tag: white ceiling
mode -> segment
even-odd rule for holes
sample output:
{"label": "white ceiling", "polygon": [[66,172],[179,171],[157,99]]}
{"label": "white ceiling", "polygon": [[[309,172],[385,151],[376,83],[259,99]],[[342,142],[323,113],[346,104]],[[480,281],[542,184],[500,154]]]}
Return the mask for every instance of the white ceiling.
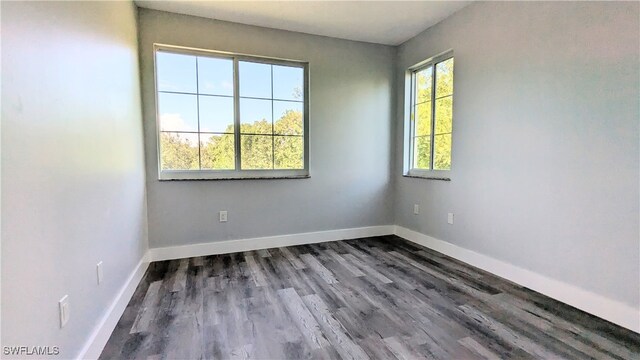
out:
{"label": "white ceiling", "polygon": [[470,1],[180,1],[134,0],[138,6],[153,9],[259,26],[361,41],[390,45],[398,45],[440,21],[470,3]]}

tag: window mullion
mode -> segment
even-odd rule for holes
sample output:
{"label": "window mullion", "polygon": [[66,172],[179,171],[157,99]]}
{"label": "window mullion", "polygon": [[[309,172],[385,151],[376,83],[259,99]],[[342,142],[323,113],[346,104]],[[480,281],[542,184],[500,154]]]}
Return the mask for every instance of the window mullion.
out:
{"label": "window mullion", "polygon": [[275,169],[275,131],[274,124],[275,120],[274,107],[273,80],[273,65],[270,65],[271,75],[271,118],[272,122],[271,126],[272,130],[271,136],[272,144],[272,169]]}
{"label": "window mullion", "polygon": [[411,76],[410,95],[410,110],[409,135],[409,169],[414,168],[414,161],[415,153],[414,155],[415,148],[414,144],[415,124],[415,107],[414,102],[416,91],[416,72],[412,72]]}
{"label": "window mullion", "polygon": [[303,163],[305,171],[309,171],[310,148],[309,121],[309,90],[309,66],[307,63],[303,68],[303,144]]}
{"label": "window mullion", "polygon": [[436,93],[436,62],[432,66],[432,80],[431,103],[431,113],[432,111],[431,117],[432,121],[431,122],[431,135],[430,133],[431,140],[431,144],[430,149],[431,153],[430,160],[430,170],[433,170],[435,161],[434,162],[435,150],[435,131],[436,127],[435,125],[437,120],[436,117],[436,105],[435,101]]}
{"label": "window mullion", "polygon": [[199,90],[198,67],[198,58],[197,55],[195,59],[196,65],[196,98],[197,112],[198,134],[198,161],[199,167],[198,165],[199,170],[202,170],[201,152],[201,148],[200,125],[200,117],[199,95]]}
{"label": "window mullion", "polygon": [[240,116],[239,85],[239,65],[238,60],[235,56],[233,59],[233,79],[234,87],[233,85],[234,113],[234,137],[235,159],[235,170],[240,172],[241,168],[241,155]]}

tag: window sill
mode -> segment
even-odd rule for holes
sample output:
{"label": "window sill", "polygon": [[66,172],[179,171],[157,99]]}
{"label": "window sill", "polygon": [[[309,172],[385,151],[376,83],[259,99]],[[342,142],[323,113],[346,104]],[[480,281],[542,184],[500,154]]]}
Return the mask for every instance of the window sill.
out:
{"label": "window sill", "polygon": [[169,182],[176,181],[180,182],[185,181],[215,181],[238,180],[280,180],[303,179],[307,179],[312,177],[309,175],[302,175],[298,176],[274,176],[252,177],[239,177],[217,178],[161,178],[157,180],[164,182]]}
{"label": "window sill", "polygon": [[451,181],[451,178],[447,177],[443,177],[424,175],[417,175],[407,174],[403,174],[403,177],[412,178],[424,179],[429,180],[448,181]]}
{"label": "window sill", "polygon": [[311,177],[308,170],[260,170],[228,171],[222,170],[214,171],[208,170],[194,171],[172,170],[160,171],[158,181],[204,181],[211,180],[215,181],[228,180],[266,180],[289,179],[303,179]]}

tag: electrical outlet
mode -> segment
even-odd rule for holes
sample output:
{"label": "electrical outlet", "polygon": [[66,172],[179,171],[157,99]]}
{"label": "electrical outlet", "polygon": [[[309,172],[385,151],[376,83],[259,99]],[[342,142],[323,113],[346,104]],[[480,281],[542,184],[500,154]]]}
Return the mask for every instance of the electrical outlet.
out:
{"label": "electrical outlet", "polygon": [[63,328],[67,323],[69,319],[70,314],[69,297],[70,296],[66,295],[64,297],[59,300],[59,309],[60,323],[60,327]]}
{"label": "electrical outlet", "polygon": [[448,224],[453,224],[454,222],[454,214],[452,213],[448,213],[448,215],[447,220]]}
{"label": "electrical outlet", "polygon": [[413,211],[415,215],[419,214],[420,211],[419,206],[418,204],[414,204],[414,209]]}
{"label": "electrical outlet", "polygon": [[101,261],[99,262],[98,262],[96,266],[97,274],[97,283],[100,284],[102,283],[103,279],[103,262]]}
{"label": "electrical outlet", "polygon": [[220,211],[219,214],[219,221],[222,222],[227,222],[227,211]]}

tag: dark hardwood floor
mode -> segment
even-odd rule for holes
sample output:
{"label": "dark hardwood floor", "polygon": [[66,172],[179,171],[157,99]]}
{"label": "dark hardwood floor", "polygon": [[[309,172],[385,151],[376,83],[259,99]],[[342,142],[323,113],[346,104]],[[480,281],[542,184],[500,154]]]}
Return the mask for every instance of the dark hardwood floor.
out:
{"label": "dark hardwood floor", "polygon": [[640,335],[430,250],[415,245],[395,236],[379,237],[159,262],[152,263],[103,351],[100,359],[230,359],[234,358],[273,359],[331,358],[357,359],[494,359],[499,358],[640,359]]}

